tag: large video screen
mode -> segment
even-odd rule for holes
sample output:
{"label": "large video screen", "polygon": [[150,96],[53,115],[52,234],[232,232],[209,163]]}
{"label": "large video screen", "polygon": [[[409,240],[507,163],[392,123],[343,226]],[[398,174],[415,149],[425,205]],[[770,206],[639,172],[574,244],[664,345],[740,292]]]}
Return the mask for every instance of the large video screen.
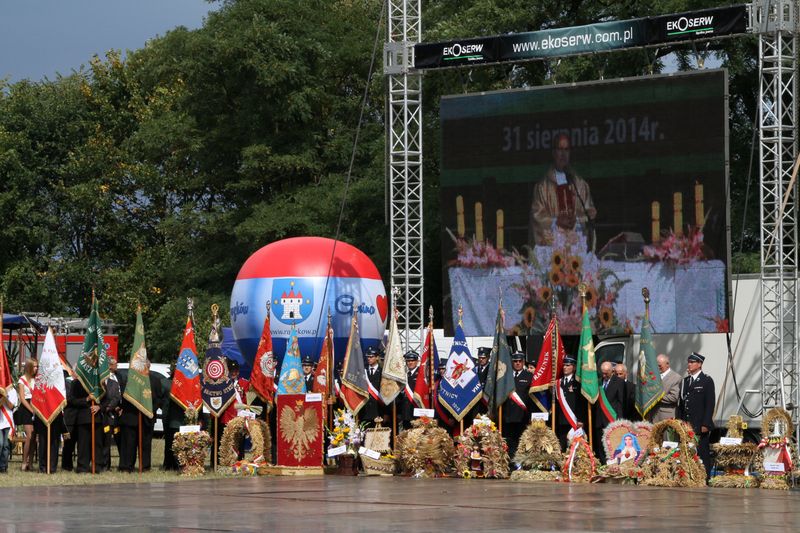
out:
{"label": "large video screen", "polygon": [[657,333],[696,333],[728,330],[729,254],[727,187],[727,71],[709,71],[446,97],[441,100],[441,177],[442,249],[448,326],[463,308],[462,322],[467,335],[493,335],[498,301],[504,303],[506,331],[521,335],[543,333],[553,311],[558,315],[561,334],[580,334],[582,304],[579,289],[582,285],[595,334],[638,333],[645,311],[642,288],[650,289],[650,322]]}

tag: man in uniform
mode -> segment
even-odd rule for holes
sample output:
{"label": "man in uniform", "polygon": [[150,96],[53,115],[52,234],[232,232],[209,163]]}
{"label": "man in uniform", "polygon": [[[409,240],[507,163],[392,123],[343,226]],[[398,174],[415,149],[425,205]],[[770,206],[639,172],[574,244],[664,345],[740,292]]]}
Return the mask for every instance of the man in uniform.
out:
{"label": "man in uniform", "polygon": [[[623,418],[624,414],[624,381],[615,375],[611,361],[604,361],[601,365],[601,371],[602,379],[600,385],[603,389],[608,402],[616,414],[618,419]],[[602,437],[604,429],[608,426],[610,422],[604,413],[601,405],[602,401],[599,396],[593,407],[593,442],[595,455],[602,462],[599,464],[606,464],[606,456],[604,447],[602,444]]]}
{"label": "man in uniform", "polygon": [[398,396],[396,401],[397,405],[398,431],[411,428],[411,421],[414,419],[413,412],[416,406],[413,398],[413,394],[419,374],[419,354],[413,350],[405,353],[404,357],[407,367],[407,383],[405,388]]}
{"label": "man in uniform", "polygon": [[513,461],[520,438],[530,419],[530,414],[533,408],[533,403],[528,394],[532,379],[532,374],[524,369],[525,355],[521,352],[516,352],[511,355],[515,385],[515,389],[503,405],[503,435],[507,441],[509,458]]}
{"label": "man in uniform", "polygon": [[648,413],[652,419],[650,420],[654,424],[663,420],[675,418],[676,412],[676,407],[679,399],[681,382],[681,378],[675,371],[671,370],[669,356],[660,353],[657,357],[657,364],[661,374],[662,386],[664,394],[658,404]]}
{"label": "man in uniform", "polygon": [[[587,403],[580,391],[580,384],[575,378],[575,372],[576,358],[566,355],[563,360],[562,368],[563,376],[559,383],[559,396],[556,409],[556,434],[559,440],[562,450],[566,451],[568,444],[567,436],[571,429],[583,428],[587,415]],[[573,428],[573,421],[576,426]]]}
{"label": "man in uniform", "polygon": [[707,477],[710,477],[711,465],[710,447],[709,440],[711,431],[714,427],[713,420],[713,415],[716,397],[713,379],[702,372],[702,367],[705,357],[697,352],[694,352],[687,357],[687,376],[682,381],[677,410],[677,418],[690,423],[699,440],[697,449],[706,469]]}
{"label": "man in uniform", "polygon": [[372,346],[367,349],[366,358],[366,368],[365,370],[369,384],[369,398],[359,414],[359,420],[365,422],[367,427],[374,427],[376,418],[383,418],[385,411],[385,407],[379,393],[382,374],[382,369],[378,363],[379,351],[376,347]]}
{"label": "man in uniform", "polygon": [[309,356],[305,356],[302,360],[302,370],[304,375],[305,387],[306,392],[309,393],[313,391],[314,375],[314,362]]}

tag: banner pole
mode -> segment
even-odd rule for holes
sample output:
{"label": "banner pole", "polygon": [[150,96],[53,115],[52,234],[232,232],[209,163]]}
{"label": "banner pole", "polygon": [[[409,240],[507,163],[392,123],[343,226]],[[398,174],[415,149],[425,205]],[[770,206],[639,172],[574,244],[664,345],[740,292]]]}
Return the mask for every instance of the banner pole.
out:
{"label": "banner pole", "polygon": [[49,475],[51,472],[50,464],[51,460],[51,427],[49,423],[47,426],[47,467],[46,471]]}
{"label": "banner pole", "polygon": [[502,406],[501,404],[498,408],[498,428],[501,436],[503,435],[502,426]]}
{"label": "banner pole", "polygon": [[213,470],[215,473],[217,469],[218,441],[217,443],[218,431],[218,417],[214,415],[214,432],[213,465]]}
{"label": "banner pole", "polygon": [[393,418],[392,425],[392,436],[393,442],[396,437],[397,433],[397,410],[396,399],[392,404],[392,409],[393,413],[392,420]]}
{"label": "banner pole", "polygon": [[551,390],[551,429],[555,434],[556,428],[556,411],[557,391],[556,387],[560,386],[557,378],[559,357],[560,349],[558,341],[559,337],[558,324],[554,309],[555,305],[555,296],[553,296],[551,304],[551,312],[554,323],[554,333],[552,341],[551,367],[552,365],[551,381],[552,385]]}
{"label": "banner pole", "polygon": [[138,453],[139,473],[142,474],[143,472],[142,457],[143,459],[143,447],[142,414],[139,410],[138,417]]}
{"label": "banner pole", "polygon": [[91,454],[92,470],[92,474],[96,474],[96,468],[95,445],[95,420],[94,413],[92,413],[92,409],[94,406],[94,401],[93,398],[90,402],[91,428]]}
{"label": "banner pole", "polygon": [[589,443],[591,448],[593,449],[593,441],[592,418],[592,405],[594,404],[587,403],[588,418],[589,432]]}

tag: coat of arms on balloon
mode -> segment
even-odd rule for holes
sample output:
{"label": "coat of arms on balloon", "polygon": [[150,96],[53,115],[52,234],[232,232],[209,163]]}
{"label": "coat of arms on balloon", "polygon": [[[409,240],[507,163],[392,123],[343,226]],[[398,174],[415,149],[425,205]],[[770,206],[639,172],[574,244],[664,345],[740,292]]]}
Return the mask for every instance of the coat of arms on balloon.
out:
{"label": "coat of arms on balloon", "polygon": [[246,362],[241,371],[242,377],[247,377],[257,348],[267,311],[266,302],[270,303],[270,326],[273,342],[273,351],[278,362],[282,360],[291,328],[296,327],[301,355],[317,359],[321,350],[328,314],[331,313],[336,359],[341,360],[344,354],[352,315],[356,312],[363,350],[382,343],[388,314],[388,300],[383,282],[377,269],[368,256],[350,244],[319,237],[297,237],[274,242],[256,251],[241,267],[231,294],[230,313],[234,336]]}

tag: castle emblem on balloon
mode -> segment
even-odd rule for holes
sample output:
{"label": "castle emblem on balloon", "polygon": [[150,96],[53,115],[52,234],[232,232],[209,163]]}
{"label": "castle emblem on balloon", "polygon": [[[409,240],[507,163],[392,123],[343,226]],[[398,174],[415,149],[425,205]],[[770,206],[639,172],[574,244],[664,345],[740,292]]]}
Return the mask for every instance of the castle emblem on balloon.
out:
{"label": "castle emblem on balloon", "polygon": [[311,315],[313,307],[313,289],[310,284],[302,280],[292,279],[278,279],[274,281],[272,288],[272,301],[274,312],[274,316],[281,322],[288,325],[300,323]]}

